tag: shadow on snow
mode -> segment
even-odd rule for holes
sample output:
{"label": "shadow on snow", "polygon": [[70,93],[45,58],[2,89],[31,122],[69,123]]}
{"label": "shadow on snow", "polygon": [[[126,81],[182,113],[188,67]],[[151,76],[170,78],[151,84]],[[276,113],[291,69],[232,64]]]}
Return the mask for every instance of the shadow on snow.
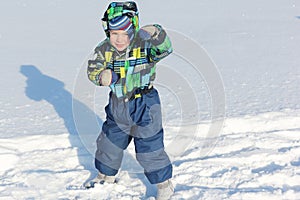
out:
{"label": "shadow on snow", "polygon": [[[78,160],[80,165],[84,167],[84,169],[90,171],[90,176],[85,182],[89,181],[97,175],[97,171],[94,166],[94,154],[96,138],[97,138],[101,130],[102,122],[100,118],[88,107],[83,103],[73,98],[71,93],[64,88],[64,83],[61,81],[44,74],[34,65],[23,65],[20,67],[20,71],[27,79],[26,81],[27,85],[25,91],[27,97],[35,101],[45,100],[52,105],[59,117],[63,119],[65,127],[66,127],[69,133],[69,140],[73,148],[77,149]],[[145,177],[140,168],[136,169],[133,169],[133,173],[129,173],[130,178],[139,178],[147,188],[145,198],[154,194],[155,193],[155,189]],[[136,161],[128,152],[125,152],[124,158],[127,161],[122,165],[121,170],[130,171]],[[77,115],[79,114],[84,123],[76,123],[75,119],[73,115],[72,103],[76,109]],[[63,170],[55,173],[63,173],[73,171],[77,171],[72,169],[70,170]],[[36,172],[44,173],[53,171],[45,170],[37,170]]]}
{"label": "shadow on snow", "polygon": [[[93,162],[94,160],[94,156],[91,151],[88,151],[89,147],[86,145],[91,145],[95,143],[96,138],[100,132],[99,127],[76,127],[73,116],[72,107],[72,103],[82,110],[84,120],[97,120],[99,124],[103,124],[99,117],[97,117],[95,113],[82,103],[77,100],[72,98],[72,94],[64,88],[64,83],[52,77],[46,75],[41,72],[36,66],[32,65],[23,65],[20,67],[20,71],[27,79],[26,81],[27,85],[25,91],[27,97],[35,101],[39,101],[44,100],[51,104],[60,118],[62,118],[65,126],[69,133],[69,140],[73,148],[77,149],[78,160],[80,165],[84,167],[84,169],[91,172],[90,178],[96,174]],[[84,128],[84,136],[82,133],[78,134],[78,130],[82,131]],[[80,135],[82,135],[87,138],[81,138]]]}

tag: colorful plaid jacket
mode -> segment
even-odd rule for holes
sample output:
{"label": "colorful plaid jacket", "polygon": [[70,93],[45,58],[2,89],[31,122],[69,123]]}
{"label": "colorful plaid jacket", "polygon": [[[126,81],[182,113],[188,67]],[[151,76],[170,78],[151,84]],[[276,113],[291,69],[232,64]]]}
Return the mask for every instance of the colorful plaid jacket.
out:
{"label": "colorful plaid jacket", "polygon": [[95,49],[94,56],[95,56],[93,60],[89,60],[88,69],[88,77],[95,85],[100,85],[99,80],[100,73],[105,69],[112,69],[118,76],[118,80],[110,85],[112,92],[118,97],[128,97],[130,98],[135,89],[139,88],[143,89],[149,87],[155,79],[156,63],[167,56],[173,51],[170,39],[160,25],[154,25],[159,28],[159,32],[155,40],[150,39],[143,42],[137,35],[125,52],[118,52],[110,43],[109,38],[106,39],[99,44]]}

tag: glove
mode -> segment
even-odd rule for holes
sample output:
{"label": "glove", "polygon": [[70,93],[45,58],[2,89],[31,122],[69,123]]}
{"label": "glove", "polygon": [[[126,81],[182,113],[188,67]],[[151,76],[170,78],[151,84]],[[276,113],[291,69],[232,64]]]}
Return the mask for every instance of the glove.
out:
{"label": "glove", "polygon": [[109,69],[107,69],[103,70],[100,74],[100,78],[99,79],[100,85],[104,86],[108,86],[112,84],[113,83],[117,82],[118,78],[118,76],[113,70]]}
{"label": "glove", "polygon": [[147,25],[145,26],[140,28],[138,32],[138,34],[140,38],[141,39],[145,41],[145,40],[156,39],[159,33],[159,29],[154,25]]}

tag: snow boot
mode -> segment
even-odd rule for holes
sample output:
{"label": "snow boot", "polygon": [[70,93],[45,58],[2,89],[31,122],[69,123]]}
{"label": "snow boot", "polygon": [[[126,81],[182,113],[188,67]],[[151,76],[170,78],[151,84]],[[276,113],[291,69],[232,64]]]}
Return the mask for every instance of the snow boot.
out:
{"label": "snow boot", "polygon": [[166,200],[171,199],[169,198],[173,195],[174,191],[174,188],[172,183],[171,180],[167,180],[165,181],[157,184],[157,195],[156,200]]}
{"label": "snow boot", "polygon": [[103,174],[99,172],[97,176],[98,177],[96,177],[90,181],[88,182],[84,185],[86,188],[90,188],[95,187],[93,186],[97,183],[103,184],[104,183],[108,183],[110,184],[115,183],[116,179],[115,176],[108,176]]}

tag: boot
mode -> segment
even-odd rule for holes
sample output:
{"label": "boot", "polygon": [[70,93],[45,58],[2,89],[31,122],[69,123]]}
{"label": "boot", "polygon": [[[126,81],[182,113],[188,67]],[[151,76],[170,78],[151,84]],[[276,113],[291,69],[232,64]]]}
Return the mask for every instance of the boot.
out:
{"label": "boot", "polygon": [[174,191],[174,188],[172,183],[171,180],[167,180],[165,181],[157,184],[157,195],[156,200],[166,200],[171,199],[169,198],[173,195]]}
{"label": "boot", "polygon": [[98,177],[96,177],[90,181],[85,184],[84,186],[87,188],[95,187],[93,186],[97,183],[104,184],[102,183],[107,183],[111,184],[115,182],[116,178],[115,180],[115,176],[108,176],[103,174],[99,172],[97,176]]}

